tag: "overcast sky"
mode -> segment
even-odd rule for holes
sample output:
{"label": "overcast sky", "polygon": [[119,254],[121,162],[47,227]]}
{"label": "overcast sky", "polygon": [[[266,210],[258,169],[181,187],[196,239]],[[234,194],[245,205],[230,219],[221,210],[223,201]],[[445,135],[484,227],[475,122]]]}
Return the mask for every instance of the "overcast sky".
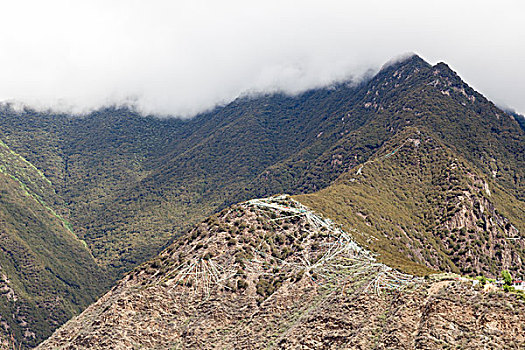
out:
{"label": "overcast sky", "polygon": [[123,0],[47,1],[2,0],[0,27],[0,101],[18,101],[40,108],[51,108],[80,112],[111,104],[133,103],[143,112],[186,117],[233,99],[244,92],[281,90],[295,92],[351,77],[358,77],[368,69],[378,70],[385,61],[407,52],[415,52],[431,63],[445,61],[471,85],[495,102],[525,112],[525,1],[447,1],[353,1],[349,0],[295,1],[233,1]]}

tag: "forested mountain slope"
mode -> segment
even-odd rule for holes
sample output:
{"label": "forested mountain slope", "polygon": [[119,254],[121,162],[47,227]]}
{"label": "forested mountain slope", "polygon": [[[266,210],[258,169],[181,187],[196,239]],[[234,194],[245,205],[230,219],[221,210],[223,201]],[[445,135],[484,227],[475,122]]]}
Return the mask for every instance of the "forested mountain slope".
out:
{"label": "forested mountain slope", "polygon": [[8,144],[35,164],[56,184],[57,191],[66,203],[75,232],[86,241],[98,261],[116,271],[125,270],[153,255],[175,235],[217,210],[242,200],[283,192],[306,193],[326,187],[343,172],[367,160],[388,140],[407,126],[421,126],[432,132],[484,174],[488,174],[512,194],[523,199],[524,153],[523,131],[515,120],[469,87],[444,64],[430,65],[416,55],[409,59],[386,66],[375,77],[359,84],[340,84],[329,88],[310,91],[294,97],[278,95],[243,98],[187,121],[142,117],[124,109],[106,109],[81,118],[47,114],[42,116],[28,110],[22,116],[4,111],[2,131]]}
{"label": "forested mountain slope", "polygon": [[[446,64],[431,65],[415,55],[407,59],[386,65],[377,75],[361,82],[340,84],[291,96],[280,94],[244,97],[188,120],[147,118],[125,108],[109,108],[81,116],[13,110],[8,104],[0,110],[0,137],[2,143],[2,222],[9,237],[19,237],[5,252],[24,251],[37,257],[30,270],[16,269],[12,261],[1,262],[9,287],[22,296],[24,286],[44,286],[27,294],[26,300],[65,299],[50,322],[35,320],[31,327],[10,325],[7,334],[32,345],[96,297],[106,285],[139,264],[155,256],[196,223],[236,202],[288,192],[310,207],[343,225],[359,244],[378,254],[378,260],[405,272],[422,275],[435,271],[452,271],[470,275],[496,276],[505,268],[522,275],[525,177],[525,134],[515,116],[500,110],[461,80]],[[34,301],[35,314],[44,315],[51,306]],[[15,282],[30,275],[39,282]],[[8,300],[3,315],[11,313]]]}
{"label": "forested mountain slope", "polygon": [[[319,124],[330,115],[341,113],[351,101],[355,87],[342,85],[337,89],[316,90],[297,97],[278,95],[254,98],[243,98],[231,104],[187,121],[141,117],[127,110],[107,109],[82,118],[73,118],[61,115],[41,115],[28,111],[21,115],[7,110],[2,119],[2,130],[8,144],[33,162],[56,183],[57,192],[68,204],[69,216],[76,232],[87,242],[99,262],[120,270],[128,268],[154,254],[165,244],[173,234],[204,218],[218,208],[234,200],[250,181],[254,180],[264,169],[297,152],[317,137]],[[249,193],[242,193],[241,197],[249,197]]]}
{"label": "forested mountain slope", "polygon": [[[431,66],[416,55],[409,59],[383,68],[373,79],[359,89],[357,102],[343,114],[325,122],[330,125],[316,142],[262,174],[253,187],[265,188],[266,183],[268,190],[261,191],[260,195],[265,195],[279,186],[283,192],[306,192],[319,189],[326,186],[343,172],[366,160],[388,140],[408,126],[422,127],[428,130],[486,174],[491,176],[522,200],[525,192],[524,170],[525,166],[525,134],[514,117],[505,113],[467,85],[444,63]],[[356,129],[353,123],[347,123],[355,118],[367,121]]]}
{"label": "forested mountain slope", "polygon": [[51,334],[54,329],[81,311],[98,297],[108,286],[108,276],[96,263],[85,243],[79,240],[71,230],[69,224],[61,215],[59,209],[64,207],[62,201],[56,194],[51,183],[39,170],[0,141],[0,325],[0,343],[7,347],[14,339],[25,346],[34,346]]}
{"label": "forested mountain slope", "polygon": [[525,203],[508,192],[491,177],[484,174],[462,157],[441,142],[438,137],[426,130],[413,127],[408,127],[384,144],[372,158],[343,174],[328,187],[315,193],[297,196],[300,201],[351,229],[357,229],[356,240],[382,256],[381,261],[407,272],[418,273],[409,266],[405,266],[406,259],[419,263],[437,271],[448,271],[474,276],[483,275],[497,279],[502,270],[510,270],[516,276],[524,276],[525,244]]}

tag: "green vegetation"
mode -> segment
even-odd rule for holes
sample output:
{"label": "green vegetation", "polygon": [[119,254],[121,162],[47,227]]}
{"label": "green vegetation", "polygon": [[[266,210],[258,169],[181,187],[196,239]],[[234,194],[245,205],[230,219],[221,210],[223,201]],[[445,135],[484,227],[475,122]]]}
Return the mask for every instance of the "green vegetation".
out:
{"label": "green vegetation", "polygon": [[279,94],[243,99],[187,121],[142,117],[128,110],[111,108],[99,111],[82,118],[38,113],[28,110],[18,114],[4,107],[0,124],[4,141],[13,149],[34,164],[52,181],[59,198],[66,204],[64,211],[75,232],[86,242],[98,262],[119,274],[154,255],[176,235],[216,211],[238,201],[280,193],[310,193],[328,186],[344,172],[370,159],[389,140],[408,126],[426,129],[485,174],[492,177],[512,196],[519,197],[524,193],[525,163],[523,133],[517,122],[469,87],[443,63],[432,67],[415,55],[409,60],[387,67],[371,80],[356,86],[338,85],[331,89],[317,89],[292,98]]}
{"label": "green vegetation", "polygon": [[[377,76],[358,85],[341,84],[325,89],[316,89],[297,96],[273,95],[244,98],[189,120],[146,118],[127,109],[107,108],[79,118],[27,110],[16,112],[6,105],[0,109],[0,222],[7,236],[0,260],[12,287],[30,310],[41,310],[27,317],[39,335],[26,344],[34,344],[67,318],[76,313],[125,272],[156,255],[196,223],[236,202],[281,193],[297,194],[299,200],[345,227],[362,244],[379,254],[379,260],[407,272],[425,276],[441,269],[472,276],[481,274],[494,278],[504,267],[514,274],[522,274],[525,253],[517,240],[525,231],[525,133],[516,120],[469,87],[445,63],[432,66],[416,56],[383,69]],[[248,227],[231,216],[232,225],[221,223],[228,247],[235,248],[244,244],[243,232],[252,233],[260,228],[275,233],[274,227],[264,222]],[[265,238],[274,260],[304,248],[296,239],[279,235]],[[266,296],[278,282],[262,279],[258,288],[260,297]],[[58,307],[47,300],[58,295],[65,299]],[[240,263],[252,253],[243,250],[236,253]],[[1,304],[0,316],[12,313],[12,308]],[[22,339],[21,327],[11,325],[17,339]],[[242,277],[231,288],[247,288]],[[45,321],[53,305],[56,319]],[[201,233],[193,231],[189,240],[197,239]],[[212,259],[211,252],[203,252],[202,258]]]}
{"label": "green vegetation", "polygon": [[513,292],[514,290],[514,288],[512,286],[512,282],[513,280],[511,275],[509,271],[507,270],[503,270],[501,273],[501,277],[502,277],[504,282],[503,286],[503,290],[506,292]]}
{"label": "green vegetation", "polygon": [[80,312],[100,295],[108,285],[108,280],[103,270],[98,267],[85,244],[76,237],[68,226],[66,221],[49,206],[61,207],[61,203],[48,179],[27,161],[8,148],[5,144],[0,144],[0,238],[1,242],[0,257],[0,316],[7,327],[2,328],[0,337],[13,337],[21,347],[34,346],[51,334],[54,328]]}
{"label": "green vegetation", "polygon": [[507,270],[503,270],[501,273],[501,275],[504,281],[504,285],[511,286],[513,280],[511,275],[509,271]]}
{"label": "green vegetation", "polygon": [[487,279],[485,276],[477,276],[477,280],[479,281],[481,286],[485,286],[488,280]]}
{"label": "green vegetation", "polygon": [[[515,256],[510,267],[520,274],[524,272],[519,260],[525,258],[525,252],[519,245],[505,237],[516,235],[509,225],[504,224],[507,219],[522,233],[525,226],[525,206],[523,202],[503,191],[500,186],[486,178],[471,165],[439,141],[430,132],[408,127],[379,150],[374,158],[342,175],[330,186],[316,193],[295,197],[301,202],[342,224],[348,230],[356,229],[354,236],[361,244],[380,254],[380,260],[389,265],[410,273],[426,274],[431,272],[413,266],[414,261],[435,270],[454,272],[473,276],[481,274],[496,277],[503,266],[503,253]],[[491,189],[490,196],[475,185],[485,183]]]}
{"label": "green vegetation", "polygon": [[503,287],[504,292],[508,293],[512,293],[516,295],[521,299],[525,301],[525,293],[524,291],[515,289],[512,285],[513,283],[513,279],[511,273],[507,270],[502,270],[501,274],[501,278],[502,276],[504,282]]}
{"label": "green vegetation", "polygon": [[38,113],[28,110],[18,114],[5,107],[0,122],[1,137],[13,149],[34,164],[51,180],[59,197],[65,204],[63,212],[79,237],[86,242],[98,262],[119,274],[154,255],[174,237],[212,213],[242,200],[280,193],[311,193],[328,186],[344,172],[370,159],[389,140],[409,125],[427,130],[484,174],[494,178],[508,196],[519,197],[524,194],[525,163],[524,134],[517,122],[469,87],[443,63],[432,67],[415,55],[409,60],[387,67],[371,80],[356,86],[338,85],[331,89],[317,89],[292,98],[280,94],[241,99],[188,121],[142,117],[128,110],[111,108],[99,111],[82,118]]}

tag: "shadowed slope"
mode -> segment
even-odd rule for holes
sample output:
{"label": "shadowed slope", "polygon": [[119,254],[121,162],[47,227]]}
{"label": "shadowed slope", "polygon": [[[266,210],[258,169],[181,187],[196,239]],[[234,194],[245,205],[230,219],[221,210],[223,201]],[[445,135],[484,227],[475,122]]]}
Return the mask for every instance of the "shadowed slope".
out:
{"label": "shadowed slope", "polygon": [[0,142],[0,321],[3,326],[0,331],[0,337],[13,346],[34,346],[51,334],[54,329],[81,311],[98,297],[107,286],[107,276],[96,264],[84,242],[78,239],[71,230],[68,222],[51,207],[60,208],[61,202],[48,179],[30,163],[12,151],[4,144]]}

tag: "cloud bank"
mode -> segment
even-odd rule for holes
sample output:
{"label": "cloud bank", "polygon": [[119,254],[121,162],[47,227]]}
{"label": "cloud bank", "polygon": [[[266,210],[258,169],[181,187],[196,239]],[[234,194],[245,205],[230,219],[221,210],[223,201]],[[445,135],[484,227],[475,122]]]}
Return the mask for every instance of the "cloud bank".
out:
{"label": "cloud bank", "polygon": [[321,1],[243,1],[155,0],[69,1],[63,0],[21,1],[4,2],[0,24],[0,101],[16,101],[38,108],[80,113],[108,105],[133,104],[143,113],[187,117],[231,100],[248,91],[283,91],[293,93],[350,78],[359,79],[368,69],[378,70],[381,65],[401,53],[415,52],[432,63],[444,60],[469,83],[497,103],[525,112],[525,30],[522,22],[525,6],[523,1],[376,1],[325,0]]}

